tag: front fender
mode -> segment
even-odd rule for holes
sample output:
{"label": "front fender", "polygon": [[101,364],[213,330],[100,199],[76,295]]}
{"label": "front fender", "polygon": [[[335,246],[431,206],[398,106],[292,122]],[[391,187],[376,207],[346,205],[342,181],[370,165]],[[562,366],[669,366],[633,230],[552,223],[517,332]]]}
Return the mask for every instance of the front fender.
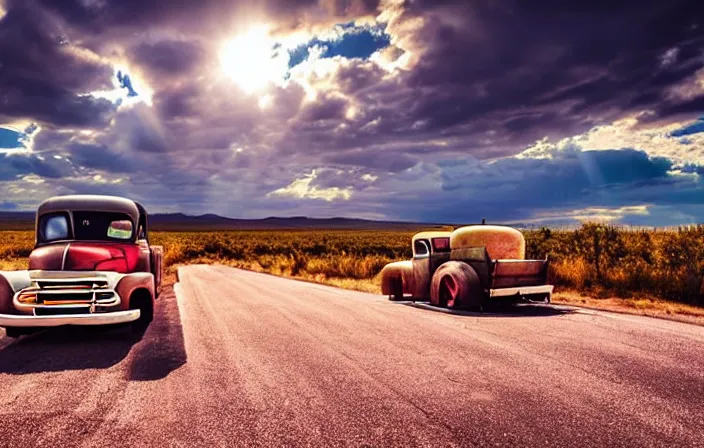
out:
{"label": "front fender", "polygon": [[31,281],[29,271],[26,270],[22,271],[0,271],[0,314],[18,314],[18,313],[13,304],[13,297],[16,292],[31,285]]}
{"label": "front fender", "polygon": [[409,259],[408,261],[400,261],[387,264],[381,271],[381,287],[383,295],[389,295],[393,294],[392,287],[395,280],[399,278],[401,279],[403,286],[403,293],[412,293],[413,271],[413,267],[412,263]]}
{"label": "front fender", "polygon": [[135,290],[144,289],[148,291],[153,302],[155,298],[155,283],[153,274],[144,272],[137,272],[139,273],[124,274],[117,284],[115,288],[121,299],[120,310],[130,310],[130,300]]}

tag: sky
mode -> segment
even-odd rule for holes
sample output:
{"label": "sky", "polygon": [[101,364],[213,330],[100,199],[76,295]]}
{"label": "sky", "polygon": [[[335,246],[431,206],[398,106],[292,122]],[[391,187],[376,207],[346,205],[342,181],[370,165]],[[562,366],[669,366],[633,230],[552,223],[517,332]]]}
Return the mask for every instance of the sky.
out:
{"label": "sky", "polygon": [[164,2],[157,0],[0,0],[0,210],[32,210],[51,195],[84,193],[119,195],[141,201],[150,212],[214,213],[239,219],[275,216],[345,217],[432,222],[519,222],[536,225],[568,225],[595,220],[627,225],[658,226],[704,223],[704,3],[695,1],[644,2],[437,0],[213,0]]}

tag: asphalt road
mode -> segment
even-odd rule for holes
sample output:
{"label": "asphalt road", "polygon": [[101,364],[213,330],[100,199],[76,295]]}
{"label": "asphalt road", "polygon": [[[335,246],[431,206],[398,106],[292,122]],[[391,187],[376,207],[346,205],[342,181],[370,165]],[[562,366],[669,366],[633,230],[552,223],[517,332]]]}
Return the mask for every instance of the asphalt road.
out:
{"label": "asphalt road", "polygon": [[0,336],[0,446],[406,446],[704,446],[704,327],[655,319],[557,307],[527,306],[493,313],[456,315],[389,301],[381,297],[220,267],[190,266],[180,270],[180,284],[159,299],[155,321],[141,340],[135,341],[123,330],[53,330],[14,340]]}

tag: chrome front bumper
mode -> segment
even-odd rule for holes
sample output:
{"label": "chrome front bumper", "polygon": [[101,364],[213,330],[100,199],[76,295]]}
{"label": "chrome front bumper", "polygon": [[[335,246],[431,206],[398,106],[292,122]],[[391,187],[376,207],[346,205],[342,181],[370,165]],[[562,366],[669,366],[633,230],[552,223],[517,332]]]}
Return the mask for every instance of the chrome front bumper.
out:
{"label": "chrome front bumper", "polygon": [[531,295],[548,294],[552,294],[554,287],[553,285],[540,285],[538,286],[528,286],[508,288],[490,289],[489,292],[489,297],[499,297],[522,296]]}
{"label": "chrome front bumper", "polygon": [[140,310],[136,309],[134,310],[108,312],[88,314],[54,315],[14,315],[0,314],[0,327],[51,327],[67,325],[91,326],[115,324],[132,322],[140,318]]}
{"label": "chrome front bumper", "polygon": [[[66,325],[95,326],[133,322],[140,318],[140,310],[120,310],[121,299],[107,277],[98,275],[87,275],[85,273],[49,272],[41,272],[31,277],[31,284],[15,292],[12,303],[19,314],[0,314],[0,327],[52,327]],[[19,299],[23,295],[34,296],[34,302],[24,302]]]}

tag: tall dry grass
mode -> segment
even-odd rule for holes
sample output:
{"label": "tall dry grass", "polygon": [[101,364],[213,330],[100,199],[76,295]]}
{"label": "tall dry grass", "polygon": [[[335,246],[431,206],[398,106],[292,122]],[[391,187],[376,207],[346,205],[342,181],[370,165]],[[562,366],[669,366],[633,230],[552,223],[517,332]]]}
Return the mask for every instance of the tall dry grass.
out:
{"label": "tall dry grass", "polygon": [[[527,258],[542,258],[549,254],[551,261],[550,279],[557,287],[595,295],[604,294],[628,297],[635,295],[660,298],[704,306],[704,226],[685,227],[673,230],[635,230],[595,224],[587,224],[576,230],[552,230],[545,228],[525,232]],[[378,274],[386,263],[409,258],[411,254],[410,242],[413,232],[369,231],[230,231],[208,232],[152,232],[152,243],[164,246],[166,266],[173,271],[174,266],[195,262],[216,262],[273,274],[298,277],[370,291],[378,290]],[[26,259],[35,240],[31,231],[0,231],[0,269],[20,269],[26,267]]]}
{"label": "tall dry grass", "polygon": [[551,280],[555,285],[593,294],[606,294],[621,297],[630,297],[634,295],[642,295],[704,306],[704,226],[691,226],[668,230],[636,230],[599,224],[586,224],[577,230],[565,231],[555,231],[545,228],[534,231],[526,232],[527,256],[541,258],[547,254],[551,256]]}
{"label": "tall dry grass", "polygon": [[32,250],[34,245],[34,232],[30,231],[0,231],[0,270],[7,270],[26,269],[27,263],[27,258]]}

